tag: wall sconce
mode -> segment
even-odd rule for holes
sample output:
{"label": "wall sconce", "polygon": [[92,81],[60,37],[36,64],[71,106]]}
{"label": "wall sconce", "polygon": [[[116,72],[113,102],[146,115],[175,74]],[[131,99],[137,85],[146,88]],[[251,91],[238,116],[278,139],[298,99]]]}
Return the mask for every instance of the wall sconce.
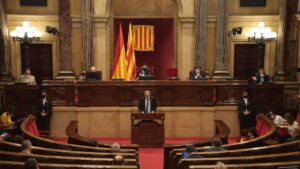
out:
{"label": "wall sconce", "polygon": [[233,28],[232,29],[232,30],[228,32],[228,36],[234,35],[232,36],[234,36],[242,34],[243,30],[243,27],[235,27]]}
{"label": "wall sconce", "polygon": [[57,28],[56,27],[46,26],[46,30],[44,30],[48,33],[53,35],[57,35],[59,33]]}

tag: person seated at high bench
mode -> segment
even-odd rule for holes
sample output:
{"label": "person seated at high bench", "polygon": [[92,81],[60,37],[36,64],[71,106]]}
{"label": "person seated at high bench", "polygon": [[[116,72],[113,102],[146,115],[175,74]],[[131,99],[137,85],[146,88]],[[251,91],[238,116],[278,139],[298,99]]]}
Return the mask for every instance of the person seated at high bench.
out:
{"label": "person seated at high bench", "polygon": [[201,69],[201,66],[196,66],[193,71],[191,71],[189,79],[192,80],[202,80],[206,79],[206,72]]}
{"label": "person seated at high bench", "polygon": [[155,113],[157,109],[157,103],[155,98],[153,97],[151,97],[151,94],[150,90],[145,90],[144,93],[144,98],[140,99],[139,102],[138,109],[140,113]]}
{"label": "person seated at high bench", "polygon": [[30,74],[32,73],[31,72],[30,68],[26,68],[24,74],[20,76],[19,81],[17,82],[21,83],[25,83],[29,85],[36,85],[36,81],[34,76]]}
{"label": "person seated at high bench", "polygon": [[252,83],[261,84],[265,84],[270,82],[270,77],[266,74],[264,69],[263,68],[259,68],[259,70],[257,74],[251,78]]}
{"label": "person seated at high bench", "polygon": [[99,71],[98,73],[95,66],[92,66],[88,72],[86,72],[86,74],[85,79],[88,80],[101,80],[101,78],[99,74]]}
{"label": "person seated at high bench", "polygon": [[148,63],[143,63],[141,67],[139,68],[138,69],[136,75],[136,80],[144,80],[144,78],[142,77],[152,76],[151,70],[150,72],[148,65],[146,64]]}

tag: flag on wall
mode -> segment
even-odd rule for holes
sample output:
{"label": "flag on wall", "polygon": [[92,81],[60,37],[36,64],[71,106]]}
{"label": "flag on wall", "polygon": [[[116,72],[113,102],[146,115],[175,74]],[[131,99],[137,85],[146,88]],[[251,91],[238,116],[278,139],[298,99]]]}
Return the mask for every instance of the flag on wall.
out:
{"label": "flag on wall", "polygon": [[121,22],[119,25],[119,33],[114,54],[113,71],[112,75],[112,79],[122,79],[126,80],[127,78],[127,62],[125,53],[124,40],[123,35]]}
{"label": "flag on wall", "polygon": [[127,77],[128,79],[126,80],[135,80],[136,74],[136,64],[134,48],[133,38],[132,31],[132,26],[130,22],[129,27],[128,35],[127,50],[126,54],[127,62]]}
{"label": "flag on wall", "polygon": [[133,34],[134,49],[137,51],[154,51],[154,26],[148,25],[134,25],[132,30]]}

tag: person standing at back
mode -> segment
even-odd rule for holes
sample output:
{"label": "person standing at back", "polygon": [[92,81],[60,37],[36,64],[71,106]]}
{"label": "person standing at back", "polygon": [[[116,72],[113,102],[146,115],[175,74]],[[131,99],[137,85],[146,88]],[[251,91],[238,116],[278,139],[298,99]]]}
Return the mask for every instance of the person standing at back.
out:
{"label": "person standing at back", "polygon": [[52,102],[51,100],[47,98],[47,93],[44,91],[43,91],[40,99],[37,106],[37,114],[36,118],[37,122],[37,126],[40,131],[50,131],[50,123],[52,112]]}
{"label": "person standing at back", "polygon": [[239,101],[238,106],[238,110],[239,114],[238,114],[240,125],[240,131],[243,131],[244,129],[248,129],[252,127],[255,127],[256,123],[256,116],[254,110],[254,106],[253,106],[251,101],[250,100],[248,92],[244,91],[243,92],[243,98]]}
{"label": "person standing at back", "polygon": [[157,103],[155,98],[151,97],[151,93],[150,90],[145,90],[144,93],[144,98],[140,99],[138,107],[139,112],[142,113],[155,113],[157,109]]}

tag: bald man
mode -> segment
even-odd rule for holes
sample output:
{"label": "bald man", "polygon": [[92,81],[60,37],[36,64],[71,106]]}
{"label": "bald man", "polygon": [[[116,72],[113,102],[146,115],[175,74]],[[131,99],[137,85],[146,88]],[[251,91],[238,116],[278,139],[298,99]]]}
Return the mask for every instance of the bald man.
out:
{"label": "bald man", "polygon": [[151,97],[151,92],[149,90],[145,90],[147,91],[144,91],[144,98],[140,99],[138,107],[140,113],[155,113],[157,109],[157,103],[155,98]]}

